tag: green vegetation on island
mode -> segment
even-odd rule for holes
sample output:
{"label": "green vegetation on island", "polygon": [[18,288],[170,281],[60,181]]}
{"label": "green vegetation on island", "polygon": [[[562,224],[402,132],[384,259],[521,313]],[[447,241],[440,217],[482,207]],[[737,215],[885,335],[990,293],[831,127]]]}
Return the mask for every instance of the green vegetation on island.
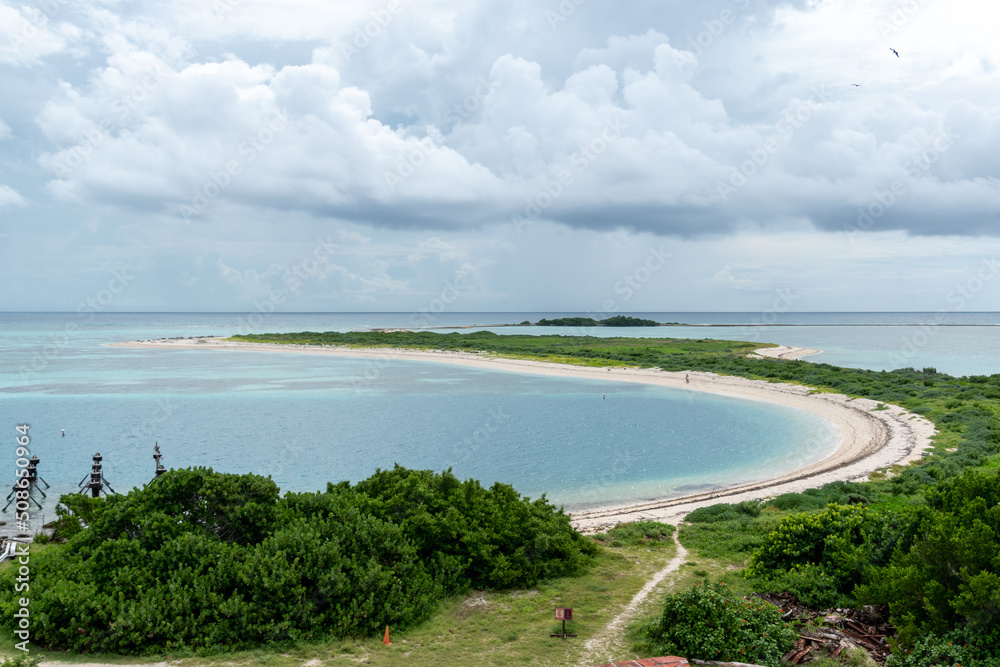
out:
{"label": "green vegetation on island", "polygon": [[735,505],[719,504],[689,514],[680,540],[704,557],[712,556],[744,566],[747,589],[759,592],[791,592],[799,602],[813,609],[869,607],[886,614],[898,633],[892,640],[894,651],[887,664],[910,667],[940,664],[961,664],[967,667],[995,667],[1000,664],[1000,608],[1000,458],[993,454],[984,466],[930,482],[908,495],[886,482],[838,483],[800,495],[809,499],[841,498],[823,508],[802,512],[783,511],[797,493],[759,504],[755,512],[747,513]]}
{"label": "green vegetation on island", "polygon": [[[583,664],[583,643],[548,644],[538,626],[554,605],[581,605],[585,611],[573,625],[583,639],[596,635],[672,552],[671,527],[652,522],[625,525],[586,539],[570,528],[568,517],[543,500],[529,501],[502,484],[484,490],[477,482],[395,468],[357,484],[330,484],[324,493],[279,495],[271,480],[249,475],[222,475],[203,469],[171,471],[142,490],[101,501],[65,496],[56,529],[70,541],[32,552],[32,622],[35,641],[80,652],[107,651],[122,653],[210,652],[275,645],[287,651],[312,640],[346,653],[331,663],[438,664],[438,648],[465,659],[487,655],[489,663]],[[759,344],[726,341],[405,332],[271,334],[234,337],[253,342],[456,350],[592,366],[643,366],[675,371],[705,371],[800,384],[902,406],[933,421],[939,430],[931,454],[915,464],[878,473],[865,483],[839,482],[762,501],[722,503],[691,512],[678,534],[690,557],[657,605],[632,622],[622,659],[668,652],[706,660],[731,659],[775,666],[803,621],[785,622],[753,594],[788,593],[812,609],[870,607],[898,628],[888,666],[963,665],[967,667],[998,667],[1000,638],[1000,375],[954,378],[930,368],[879,372],[748,356]],[[487,619],[472,620],[463,597],[472,588],[500,603],[490,609],[514,630],[495,630]],[[0,619],[12,629],[16,607],[12,568],[0,573]],[[416,643],[382,649],[377,639],[388,624]],[[840,657],[821,658],[822,666],[863,664],[857,654],[846,650]],[[543,609],[530,596],[544,597]]]}
{"label": "green vegetation on island", "polygon": [[571,317],[552,319],[541,319],[535,324],[539,326],[587,327],[653,327],[660,326],[660,323],[653,320],[644,319],[627,316],[615,316],[601,320],[587,317]]}
{"label": "green vegetation on island", "polygon": [[744,357],[758,348],[770,346],[752,343],[703,339],[682,339],[548,335],[543,336],[519,334],[501,335],[488,331],[446,334],[426,331],[370,332],[305,332],[281,334],[250,334],[233,336],[229,340],[242,342],[374,348],[380,347],[425,350],[447,350],[490,353],[508,357],[598,366],[659,366],[671,370],[681,370],[692,364],[718,364],[730,359]]}
{"label": "green vegetation on island", "polygon": [[587,317],[564,317],[566,318],[546,319],[539,319],[535,326],[551,326],[574,327],[598,327],[600,323],[595,319]]}
{"label": "green vegetation on island", "polygon": [[[542,498],[531,502],[503,483],[486,489],[474,481],[459,482],[450,472],[440,474],[397,468],[379,472],[359,484],[330,484],[325,492],[280,495],[277,487],[268,477],[222,474],[203,468],[169,471],[140,490],[88,504],[90,527],[76,530],[64,547],[32,557],[31,601],[32,641],[46,647],[82,652],[159,653],[173,649],[232,650],[312,638],[370,636],[390,625],[402,631],[426,619],[445,597],[472,588],[497,590],[532,587],[542,580],[581,573],[598,549],[569,526],[569,517]],[[0,572],[0,615],[8,628],[17,626],[16,569]]]}

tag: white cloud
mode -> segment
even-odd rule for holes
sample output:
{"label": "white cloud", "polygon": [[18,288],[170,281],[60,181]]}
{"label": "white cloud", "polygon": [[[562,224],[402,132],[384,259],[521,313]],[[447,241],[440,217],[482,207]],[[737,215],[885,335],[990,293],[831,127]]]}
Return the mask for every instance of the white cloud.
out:
{"label": "white cloud", "polygon": [[81,35],[77,27],[65,22],[55,22],[64,12],[64,2],[43,3],[41,8],[23,6],[19,9],[0,1],[0,63],[17,66],[37,65],[46,57],[65,51]]}
{"label": "white cloud", "polygon": [[708,280],[708,284],[718,287],[728,288],[740,290],[758,290],[764,285],[760,282],[746,278],[736,278],[733,274],[730,266],[725,266]]}
{"label": "white cloud", "polygon": [[[549,218],[574,226],[606,228],[621,225],[680,235],[722,232],[740,226],[741,219],[767,225],[787,215],[806,219],[826,228],[848,225],[873,194],[905,176],[909,194],[879,224],[930,233],[954,230],[901,214],[917,211],[956,214],[974,231],[986,230],[999,195],[987,163],[1000,135],[1000,118],[973,98],[945,107],[923,92],[906,96],[897,81],[890,91],[825,86],[783,71],[771,42],[787,45],[805,66],[828,73],[829,50],[810,57],[800,33],[817,34],[831,2],[813,10],[781,9],[775,27],[755,28],[770,38],[766,46],[754,45],[766,61],[758,79],[799,79],[798,91],[786,84],[768,94],[776,107],[757,123],[738,120],[722,98],[708,97],[698,89],[707,67],[732,47],[722,39],[697,55],[677,49],[659,32],[609,38],[604,49],[579,49],[574,71],[561,81],[551,79],[539,63],[510,54],[498,56],[472,96],[474,113],[437,116],[394,125],[385,122],[366,89],[348,84],[330,52],[317,50],[312,63],[286,66],[254,65],[232,55],[218,62],[194,62],[174,67],[150,51],[135,50],[133,41],[170,44],[170,37],[130,21],[129,40],[108,41],[116,50],[85,86],[64,83],[39,116],[39,124],[58,148],[41,157],[55,177],[49,189],[63,199],[174,213],[189,221],[228,203],[368,221],[378,226],[412,226],[444,229],[493,223],[516,216]],[[957,115],[978,120],[980,141],[958,138],[944,159],[909,177],[908,166]],[[384,29],[402,30],[413,18],[404,13]],[[966,165],[965,174],[943,173],[950,163]],[[267,125],[286,117],[280,135]],[[977,155],[978,167],[972,168],[965,151]]]}
{"label": "white cloud", "polygon": [[12,205],[23,206],[27,204],[26,200],[15,190],[9,186],[0,184],[0,206],[8,206]]}
{"label": "white cloud", "polygon": [[418,261],[426,257],[431,256],[438,258],[440,260],[452,260],[465,258],[468,254],[461,250],[454,245],[446,242],[435,235],[425,240],[418,242],[416,246],[418,250],[408,256],[408,261]]}

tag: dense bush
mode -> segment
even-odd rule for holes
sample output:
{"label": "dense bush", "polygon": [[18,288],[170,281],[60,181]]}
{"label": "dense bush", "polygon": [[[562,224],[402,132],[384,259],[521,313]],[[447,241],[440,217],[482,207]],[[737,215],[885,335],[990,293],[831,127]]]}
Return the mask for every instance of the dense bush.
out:
{"label": "dense bush", "polygon": [[796,633],[781,620],[781,610],[757,598],[745,599],[736,595],[723,583],[694,586],[677,594],[667,596],[662,614],[643,630],[644,649],[656,655],[678,655],[693,659],[742,662],[779,667],[781,656],[791,649]]}
{"label": "dense bush", "polygon": [[742,520],[751,519],[760,515],[761,509],[761,503],[756,501],[744,501],[734,504],[721,503],[696,509],[688,514],[684,519],[690,523],[711,523],[723,521]]}
{"label": "dense bush", "polygon": [[904,513],[875,512],[858,505],[847,506],[831,504],[824,512],[810,514],[797,514],[784,519],[769,535],[764,545],[754,553],[745,572],[747,577],[758,579],[761,587],[791,591],[806,604],[820,608],[851,602],[848,598],[874,567],[888,563],[894,549],[908,545],[915,529],[914,517]]}
{"label": "dense bush", "polygon": [[863,506],[832,506],[820,513],[794,515],[783,520],[751,558],[746,573],[758,589],[789,590],[805,604],[818,608],[851,603],[888,605],[893,625],[900,631],[896,663],[909,666],[947,664],[959,659],[967,666],[975,664],[994,665],[1000,640],[1000,473],[994,469],[972,469],[936,484],[921,486],[927,503],[906,505],[894,510],[873,511]]}
{"label": "dense bush", "polygon": [[[396,466],[392,471],[381,471],[356,486],[354,492],[369,497],[368,511],[385,521],[400,525],[414,542],[422,559],[436,564],[457,587],[496,588],[529,587],[541,579],[577,573],[584,567],[588,555],[596,551],[592,543],[569,528],[569,517],[542,498],[530,503],[508,485],[497,483],[487,490],[474,480],[461,482],[450,473],[436,474],[429,471],[412,471]],[[346,484],[328,488],[329,493],[349,490]]]}
{"label": "dense bush", "polygon": [[1000,658],[996,651],[1000,643],[997,636],[972,644],[967,641],[967,637],[953,633],[945,637],[930,635],[917,639],[912,645],[897,648],[887,659],[885,667],[934,667],[938,666],[985,667],[1000,667]]}
{"label": "dense bush", "polygon": [[768,501],[769,505],[778,509],[788,511],[809,511],[822,509],[828,504],[825,499],[800,493],[786,493],[778,496]]}
{"label": "dense bush", "polygon": [[[484,490],[477,482],[459,482],[448,472],[440,475],[397,468],[352,488],[348,483],[330,487],[326,493],[289,494],[282,498],[272,480],[254,475],[228,475],[200,468],[167,472],[142,490],[108,498],[99,509],[91,507],[89,528],[78,530],[65,546],[32,556],[31,607],[33,640],[44,646],[87,652],[150,653],[181,647],[196,649],[235,649],[310,637],[372,635],[389,625],[402,629],[425,619],[445,593],[470,585],[500,587],[535,584],[540,578],[578,572],[596,547],[570,528],[568,517],[543,500],[531,502],[503,484]],[[0,574],[0,618],[11,628],[17,606],[12,570]]]}
{"label": "dense bush", "polygon": [[764,505],[782,510],[808,511],[824,509],[830,503],[846,505],[868,503],[876,493],[873,489],[860,484],[847,482],[833,482],[816,489],[809,489],[801,493],[788,493],[780,495],[766,502]]}
{"label": "dense bush", "polygon": [[964,632],[972,643],[977,644],[984,637],[990,637],[1000,645],[1000,477],[996,470],[970,470],[959,477],[945,482],[927,492],[928,507],[921,512],[921,520],[911,548],[898,551],[887,566],[879,569],[858,592],[858,597],[865,602],[887,602],[903,643],[914,643],[920,636],[931,634],[942,636],[954,631]]}
{"label": "dense bush", "polygon": [[53,537],[57,539],[68,539],[79,532],[93,521],[97,513],[104,505],[102,499],[94,498],[81,494],[65,495],[56,508],[57,519],[54,523]]}

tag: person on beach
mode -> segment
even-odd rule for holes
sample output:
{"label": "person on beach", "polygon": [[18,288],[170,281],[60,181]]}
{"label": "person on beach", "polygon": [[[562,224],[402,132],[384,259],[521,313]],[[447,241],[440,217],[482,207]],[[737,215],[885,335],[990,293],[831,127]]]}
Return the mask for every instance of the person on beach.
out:
{"label": "person on beach", "polygon": [[689,375],[690,374],[686,374],[685,377],[686,384],[690,382]]}

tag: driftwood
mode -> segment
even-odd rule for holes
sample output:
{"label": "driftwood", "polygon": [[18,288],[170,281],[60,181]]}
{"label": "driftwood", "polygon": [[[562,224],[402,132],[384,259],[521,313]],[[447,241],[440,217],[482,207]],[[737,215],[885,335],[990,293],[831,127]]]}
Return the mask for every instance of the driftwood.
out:
{"label": "driftwood", "polygon": [[889,653],[888,637],[895,636],[895,628],[887,622],[888,609],[881,607],[865,606],[859,609],[845,609],[813,610],[803,605],[789,593],[763,593],[756,596],[782,610],[782,619],[787,622],[797,621],[802,625],[798,628],[800,635],[795,641],[794,648],[782,658],[794,664],[803,664],[827,655],[836,657],[846,651],[859,648],[865,650],[877,664],[883,665]]}
{"label": "driftwood", "polygon": [[810,655],[816,650],[822,648],[827,650],[834,658],[849,649],[862,648],[879,664],[883,664],[888,652],[888,645],[885,634],[879,633],[876,628],[867,627],[852,621],[846,621],[841,628],[833,627],[813,628],[806,626],[800,628],[801,633],[795,641],[795,648],[784,656],[783,659],[794,664],[801,664],[819,656]]}

